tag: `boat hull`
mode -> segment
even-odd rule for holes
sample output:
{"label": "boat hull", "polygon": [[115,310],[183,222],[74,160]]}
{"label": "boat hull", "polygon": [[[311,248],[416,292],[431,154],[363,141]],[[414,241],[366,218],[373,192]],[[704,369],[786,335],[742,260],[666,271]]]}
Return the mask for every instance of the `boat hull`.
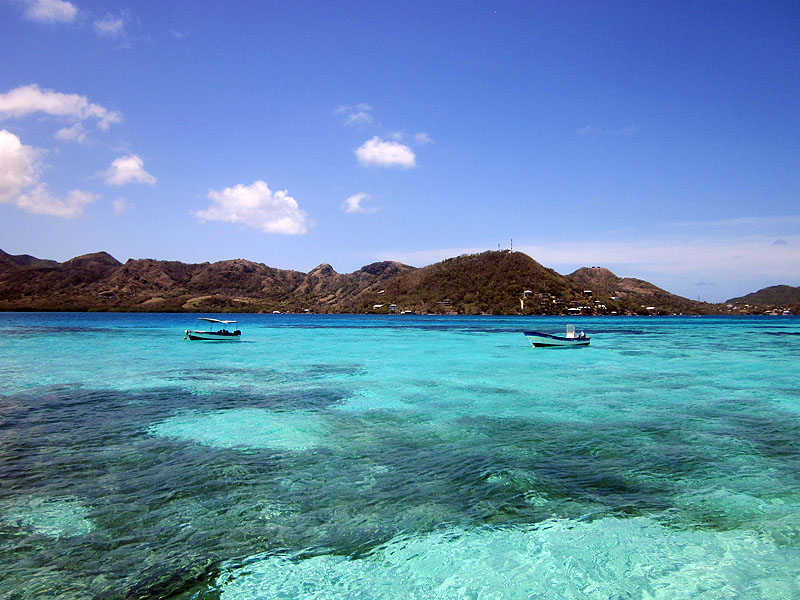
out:
{"label": "boat hull", "polygon": [[241,331],[229,332],[228,331],[222,332],[215,332],[192,330],[186,330],[185,335],[190,340],[221,341],[238,341],[241,337]]}
{"label": "boat hull", "polygon": [[530,341],[533,347],[584,347],[589,345],[590,341],[590,337],[581,337],[569,338],[538,332],[524,332],[524,334]]}

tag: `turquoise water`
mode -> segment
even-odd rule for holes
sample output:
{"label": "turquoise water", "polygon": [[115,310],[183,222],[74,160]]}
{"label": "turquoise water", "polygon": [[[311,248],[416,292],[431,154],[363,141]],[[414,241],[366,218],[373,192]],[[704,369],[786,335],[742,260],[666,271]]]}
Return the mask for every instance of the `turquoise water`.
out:
{"label": "turquoise water", "polygon": [[0,582],[1,598],[172,598],[189,599],[354,598],[419,599],[800,598],[800,318],[584,318],[574,322],[593,339],[588,349],[532,349],[521,330],[562,331],[567,321],[558,318],[377,316],[239,315],[242,342],[225,344],[183,341],[183,330],[194,323],[188,315],[62,314],[0,314]]}

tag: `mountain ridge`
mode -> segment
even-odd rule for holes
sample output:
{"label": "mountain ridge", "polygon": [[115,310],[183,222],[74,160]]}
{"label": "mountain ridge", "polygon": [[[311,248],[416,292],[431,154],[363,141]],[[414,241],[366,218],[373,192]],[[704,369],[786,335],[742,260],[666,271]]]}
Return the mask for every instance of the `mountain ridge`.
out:
{"label": "mountain ridge", "polygon": [[564,276],[520,252],[501,250],[456,256],[422,268],[393,261],[372,262],[351,273],[340,274],[325,262],[305,273],[281,269],[239,258],[214,262],[188,263],[151,259],[128,259],[124,264],[104,251],[81,255],[60,263],[27,255],[11,255],[0,250],[0,310],[168,312],[269,312],[364,313],[409,312],[443,314],[715,314],[728,310],[722,306],[682,298],[643,280],[619,277],[603,267],[584,267]]}

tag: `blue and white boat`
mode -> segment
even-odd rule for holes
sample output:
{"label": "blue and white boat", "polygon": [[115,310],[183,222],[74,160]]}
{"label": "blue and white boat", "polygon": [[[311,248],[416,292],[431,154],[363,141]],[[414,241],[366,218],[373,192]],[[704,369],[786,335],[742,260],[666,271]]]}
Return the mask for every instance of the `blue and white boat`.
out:
{"label": "blue and white boat", "polygon": [[[237,321],[231,320],[222,320],[204,317],[197,318],[199,323],[194,330],[186,329],[184,339],[197,340],[232,341],[238,341],[241,337],[241,332],[239,329],[229,330],[227,326],[237,323]],[[206,322],[211,325],[205,325]]]}
{"label": "blue and white boat", "polygon": [[523,333],[530,340],[533,347],[567,347],[588,346],[590,342],[590,337],[587,337],[583,331],[576,334],[575,325],[566,325],[566,336],[558,336],[546,333],[532,331]]}

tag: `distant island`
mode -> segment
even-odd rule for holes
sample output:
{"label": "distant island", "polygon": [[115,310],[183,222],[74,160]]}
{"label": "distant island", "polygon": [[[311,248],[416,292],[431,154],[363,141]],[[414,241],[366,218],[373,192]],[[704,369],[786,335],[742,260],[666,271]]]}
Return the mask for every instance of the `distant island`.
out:
{"label": "distant island", "polygon": [[619,277],[603,267],[584,267],[564,276],[518,251],[492,251],[455,257],[421,268],[390,261],[371,263],[352,273],[339,274],[329,264],[322,264],[307,273],[273,268],[263,264],[241,259],[196,264],[148,259],[130,259],[123,264],[105,251],[83,255],[61,263],[26,255],[12,255],[0,250],[0,311],[226,312],[339,313],[498,315],[537,315],[800,314],[800,287],[776,286],[719,304],[700,302],[675,295],[641,279]]}

